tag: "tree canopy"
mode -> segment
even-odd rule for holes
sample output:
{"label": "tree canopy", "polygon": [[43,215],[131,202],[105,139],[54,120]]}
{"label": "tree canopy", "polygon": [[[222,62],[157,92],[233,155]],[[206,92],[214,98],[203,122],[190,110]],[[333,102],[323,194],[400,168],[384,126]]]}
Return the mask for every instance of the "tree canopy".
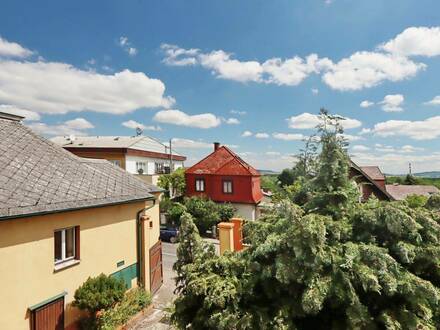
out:
{"label": "tree canopy", "polygon": [[325,125],[320,127],[320,151],[316,175],[305,182],[310,188],[312,198],[302,207],[287,199],[282,201],[271,211],[257,221],[247,223],[245,229],[248,248],[241,252],[218,256],[200,240],[190,216],[185,216],[181,229],[182,249],[178,252],[177,273],[177,295],[173,319],[179,328],[205,329],[440,329],[440,218],[438,213],[422,208],[411,209],[406,202],[383,202],[373,199],[364,204],[357,203],[356,189],[348,178],[348,158],[338,119],[321,111]]}

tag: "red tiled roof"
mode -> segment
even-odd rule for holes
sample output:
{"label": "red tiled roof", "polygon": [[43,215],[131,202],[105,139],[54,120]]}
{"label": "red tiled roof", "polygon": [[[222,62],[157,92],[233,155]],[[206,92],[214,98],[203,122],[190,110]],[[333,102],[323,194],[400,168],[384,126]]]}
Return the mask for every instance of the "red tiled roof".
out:
{"label": "red tiled roof", "polygon": [[407,196],[412,195],[416,195],[431,196],[429,195],[440,193],[440,191],[437,187],[433,186],[423,185],[401,185],[398,184],[394,185],[386,185],[386,189],[389,194],[393,196],[397,200],[404,200]]}
{"label": "red tiled roof", "polygon": [[193,174],[206,174],[229,175],[245,175],[260,176],[259,172],[243,160],[236,154],[231,150],[225,146],[221,146],[216,150],[199,162],[186,170],[186,173]]}
{"label": "red tiled roof", "polygon": [[364,173],[366,173],[371,179],[376,180],[385,180],[385,177],[378,166],[360,166],[360,167]]}

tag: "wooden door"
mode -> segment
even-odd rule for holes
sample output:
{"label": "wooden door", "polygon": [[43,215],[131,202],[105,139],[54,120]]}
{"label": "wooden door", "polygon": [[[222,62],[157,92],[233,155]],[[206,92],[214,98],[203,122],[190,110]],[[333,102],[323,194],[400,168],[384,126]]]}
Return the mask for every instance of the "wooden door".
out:
{"label": "wooden door", "polygon": [[163,282],[162,256],[162,248],[161,241],[158,241],[154,246],[150,248],[150,290],[153,295],[161,286]]}
{"label": "wooden door", "polygon": [[32,325],[33,323],[33,330],[64,330],[64,297],[63,297],[40,307],[33,312]]}

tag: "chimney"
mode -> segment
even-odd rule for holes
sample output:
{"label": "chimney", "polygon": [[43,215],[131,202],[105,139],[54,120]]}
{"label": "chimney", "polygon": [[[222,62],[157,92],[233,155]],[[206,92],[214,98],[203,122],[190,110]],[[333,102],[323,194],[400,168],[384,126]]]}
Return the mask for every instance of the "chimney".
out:
{"label": "chimney", "polygon": [[220,143],[218,142],[214,142],[214,151],[218,150],[219,146],[220,148]]}

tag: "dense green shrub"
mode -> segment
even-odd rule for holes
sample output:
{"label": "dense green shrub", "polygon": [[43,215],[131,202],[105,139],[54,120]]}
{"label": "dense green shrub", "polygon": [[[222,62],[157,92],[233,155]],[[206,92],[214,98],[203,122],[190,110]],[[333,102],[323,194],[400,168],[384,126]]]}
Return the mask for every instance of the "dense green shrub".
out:
{"label": "dense green shrub", "polygon": [[427,208],[432,210],[439,211],[440,209],[440,194],[437,194],[430,196],[427,202],[426,201],[426,206]]}
{"label": "dense green shrub", "polygon": [[151,295],[142,288],[136,288],[129,291],[124,297],[121,302],[117,304],[112,308],[104,311],[99,317],[97,321],[97,328],[101,330],[110,330],[114,329],[119,325],[126,323],[129,319],[137,313],[142,310],[146,307],[151,304],[152,300]]}
{"label": "dense green shrub", "polygon": [[[190,215],[183,216],[180,234],[181,245],[178,250],[178,259],[175,265],[177,294],[172,320],[179,329],[213,329],[218,330],[241,329],[291,329],[295,330],[322,329],[402,329],[440,329],[440,216],[423,208],[411,209],[403,202],[383,202],[373,199],[364,204],[357,203],[353,185],[347,180],[349,162],[341,136],[342,130],[329,131],[329,127],[321,127],[320,143],[323,144],[316,175],[310,182],[310,199],[303,208],[286,199],[256,221],[247,222],[246,229],[250,246],[242,252],[219,256],[200,238]],[[325,126],[330,126],[335,118],[322,111]]]}
{"label": "dense green shrub", "polygon": [[428,198],[428,197],[421,195],[417,195],[413,194],[406,197],[406,199],[405,199],[407,203],[410,208],[416,208],[423,207],[426,205]]}
{"label": "dense green shrub", "polygon": [[122,300],[126,287],[123,280],[101,274],[101,275],[93,278],[89,277],[75,292],[73,305],[80,309],[89,311],[93,314],[100,310],[107,309],[111,307]]}
{"label": "dense green shrub", "polygon": [[173,203],[171,207],[169,208],[167,213],[168,215],[168,220],[170,225],[175,227],[179,227],[180,225],[180,218],[182,214],[186,211],[186,207],[183,204],[179,203]]}
{"label": "dense green shrub", "polygon": [[199,231],[202,235],[206,234],[206,230],[211,230],[212,226],[213,226],[220,222],[220,217],[218,205],[214,202],[212,200],[201,197],[193,197],[185,199],[185,205],[188,212],[194,217],[195,223]]}
{"label": "dense green shrub", "polygon": [[217,204],[218,209],[219,219],[221,221],[229,221],[234,215],[236,210],[235,209],[231,204],[227,203],[223,204]]}

